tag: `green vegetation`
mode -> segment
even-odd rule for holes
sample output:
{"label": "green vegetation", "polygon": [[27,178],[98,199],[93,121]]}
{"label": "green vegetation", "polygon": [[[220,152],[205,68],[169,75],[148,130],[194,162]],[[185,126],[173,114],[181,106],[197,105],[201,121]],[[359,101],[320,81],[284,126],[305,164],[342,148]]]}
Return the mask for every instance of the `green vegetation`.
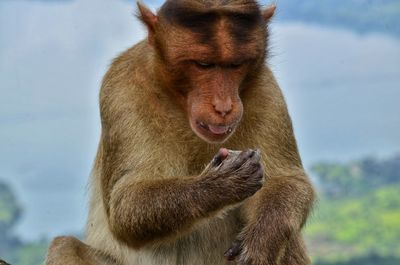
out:
{"label": "green vegetation", "polygon": [[347,261],[339,262],[321,262],[313,263],[316,265],[398,265],[400,260],[398,258],[392,257],[382,257],[374,254],[363,257],[357,258],[355,258]]}
{"label": "green vegetation", "polygon": [[400,184],[400,154],[390,159],[379,161],[373,158],[368,158],[345,165],[332,163],[320,163],[313,166],[311,170],[317,175],[320,185],[319,189],[324,196],[331,199],[347,197],[359,197],[379,188],[393,185]]}
{"label": "green vegetation", "polygon": [[5,183],[0,183],[0,236],[8,236],[10,230],[13,225],[19,218],[21,214],[21,208],[16,199],[14,193],[10,189]]}
{"label": "green vegetation", "polygon": [[372,264],[376,265],[389,264],[400,264],[400,155],[389,159],[381,161],[371,158],[347,164],[323,163],[317,164],[311,169],[317,176],[319,185],[320,197],[311,220],[305,230],[311,252],[318,265],[333,264]]}
{"label": "green vegetation", "polygon": [[46,240],[42,240],[38,242],[24,242],[17,237],[13,232],[13,228],[20,218],[22,213],[22,209],[17,200],[15,195],[6,183],[0,182],[0,256],[0,260],[3,259],[11,264],[24,265],[39,265],[43,264],[44,258],[48,244]]}
{"label": "green vegetation", "polygon": [[35,242],[27,243],[23,245],[15,251],[10,261],[12,264],[25,265],[43,265],[45,255],[47,251],[48,246],[48,242],[46,240],[42,240],[38,242]]}
{"label": "green vegetation", "polygon": [[297,20],[314,23],[344,27],[353,29],[361,33],[372,32],[382,32],[391,34],[400,38],[400,1],[396,0],[307,0],[279,0],[278,3],[279,8],[278,19],[289,20]]}

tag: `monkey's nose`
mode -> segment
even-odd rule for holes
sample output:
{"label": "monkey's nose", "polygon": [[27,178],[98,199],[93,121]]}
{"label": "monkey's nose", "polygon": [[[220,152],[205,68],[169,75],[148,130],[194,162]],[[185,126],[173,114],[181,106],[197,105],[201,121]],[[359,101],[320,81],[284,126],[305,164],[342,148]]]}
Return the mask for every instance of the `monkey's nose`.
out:
{"label": "monkey's nose", "polygon": [[232,110],[232,102],[230,98],[229,98],[225,100],[215,99],[213,103],[214,109],[220,116],[224,117],[229,114]]}

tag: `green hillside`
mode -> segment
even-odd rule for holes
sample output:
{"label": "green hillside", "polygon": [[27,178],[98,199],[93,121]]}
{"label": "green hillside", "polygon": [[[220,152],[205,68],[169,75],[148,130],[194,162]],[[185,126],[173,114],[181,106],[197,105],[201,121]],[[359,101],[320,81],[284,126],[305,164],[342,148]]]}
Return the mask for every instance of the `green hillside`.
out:
{"label": "green hillside", "polygon": [[400,156],[381,161],[370,158],[347,164],[321,163],[313,166],[313,172],[317,175],[320,193],[320,198],[315,208],[314,213],[305,231],[311,253],[318,264],[368,264],[366,260],[375,260],[373,265],[390,264],[400,264]]}

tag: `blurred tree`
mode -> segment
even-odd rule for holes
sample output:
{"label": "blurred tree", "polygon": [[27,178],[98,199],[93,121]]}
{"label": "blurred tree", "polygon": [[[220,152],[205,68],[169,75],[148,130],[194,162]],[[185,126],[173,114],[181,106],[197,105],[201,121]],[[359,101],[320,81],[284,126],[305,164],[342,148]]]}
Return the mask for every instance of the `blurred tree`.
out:
{"label": "blurred tree", "polygon": [[40,240],[41,241],[25,244],[22,246],[16,251],[14,256],[15,256],[14,260],[15,264],[22,265],[43,265],[48,246],[48,241],[44,239]]}
{"label": "blurred tree", "polygon": [[365,194],[377,188],[389,185],[400,183],[400,154],[387,159],[381,160],[371,157],[366,158],[359,161],[351,162],[346,164],[336,163],[318,163],[311,167],[311,171],[318,176],[321,194],[329,198],[355,197]]}
{"label": "blurred tree", "polygon": [[370,255],[362,257],[354,258],[347,261],[337,262],[315,262],[315,265],[399,265],[400,263],[400,259],[393,257],[385,257],[374,254],[370,254]]}
{"label": "blurred tree", "polygon": [[13,226],[17,223],[20,218],[22,213],[22,209],[10,187],[5,183],[0,181],[0,239],[0,253],[5,253],[3,254],[11,253],[13,249],[21,246],[21,241],[17,237],[13,235],[12,230]]}
{"label": "blurred tree", "polygon": [[400,265],[400,198],[399,194],[400,188],[400,154],[386,159],[378,159],[371,157],[347,163],[319,163],[313,166],[312,170],[318,180],[319,186],[320,198],[315,210],[313,217],[306,228],[306,234],[309,246],[317,265],[373,265]]}

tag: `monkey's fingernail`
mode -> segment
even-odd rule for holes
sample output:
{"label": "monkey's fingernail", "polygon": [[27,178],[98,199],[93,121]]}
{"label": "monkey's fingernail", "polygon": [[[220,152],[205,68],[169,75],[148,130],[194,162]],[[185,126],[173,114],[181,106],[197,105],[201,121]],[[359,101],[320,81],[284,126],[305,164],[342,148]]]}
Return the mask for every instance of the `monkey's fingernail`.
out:
{"label": "monkey's fingernail", "polygon": [[222,159],[220,155],[221,154],[216,154],[218,155],[214,156],[212,163],[212,164],[214,167],[220,165],[222,163]]}
{"label": "monkey's fingernail", "polygon": [[239,254],[241,251],[241,245],[240,241],[236,240],[232,245],[224,254],[224,255],[227,259],[227,260],[231,261],[235,259]]}
{"label": "monkey's fingernail", "polygon": [[218,152],[218,154],[214,156],[212,163],[213,166],[217,166],[221,164],[223,160],[225,160],[227,157],[229,153],[229,151],[225,148],[221,148]]}
{"label": "monkey's fingernail", "polygon": [[227,260],[231,261],[235,259],[233,258],[237,257],[235,256],[232,249],[231,248],[227,250],[224,254],[224,255],[227,259]]}
{"label": "monkey's fingernail", "polygon": [[250,152],[249,157],[252,158],[256,153],[257,152],[253,150],[249,150],[249,154]]}
{"label": "monkey's fingernail", "polygon": [[224,148],[220,148],[219,152],[219,156],[220,155],[222,160],[226,159],[229,153],[228,149]]}

